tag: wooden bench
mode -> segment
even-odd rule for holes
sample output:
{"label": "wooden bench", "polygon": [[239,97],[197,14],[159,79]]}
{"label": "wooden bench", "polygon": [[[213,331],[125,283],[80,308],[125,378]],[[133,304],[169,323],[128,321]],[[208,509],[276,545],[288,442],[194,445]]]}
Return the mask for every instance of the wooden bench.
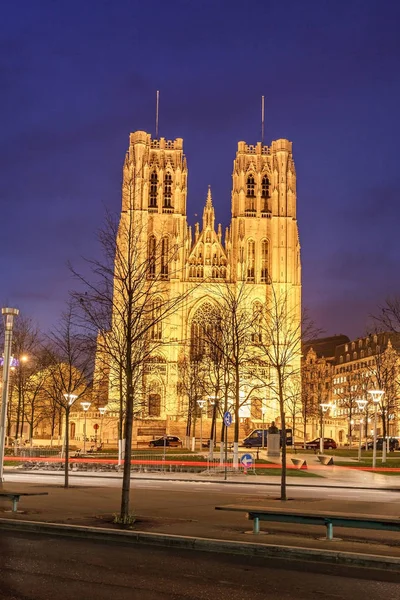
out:
{"label": "wooden bench", "polygon": [[18,507],[18,503],[20,499],[21,496],[31,496],[44,495],[48,495],[48,492],[10,492],[0,491],[0,498],[6,498],[11,500],[13,504],[12,508],[12,512],[17,512]]}
{"label": "wooden bench", "polygon": [[322,455],[320,453],[317,457],[320,463],[326,466],[330,466],[334,465],[334,461],[332,456]]}
{"label": "wooden bench", "polygon": [[253,533],[257,535],[260,531],[259,520],[266,521],[317,525],[321,524],[326,526],[326,540],[333,540],[333,525],[345,527],[364,529],[370,529],[400,532],[400,518],[383,517],[378,515],[365,515],[316,511],[314,512],[307,512],[300,509],[291,509],[252,507],[240,505],[215,506],[216,510],[232,511],[247,513],[249,519],[253,521]]}

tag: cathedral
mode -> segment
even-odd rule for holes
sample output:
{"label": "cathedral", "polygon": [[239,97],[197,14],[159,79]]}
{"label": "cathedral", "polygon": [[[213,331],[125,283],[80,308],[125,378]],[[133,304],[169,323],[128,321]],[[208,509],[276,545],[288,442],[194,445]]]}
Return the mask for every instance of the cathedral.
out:
{"label": "cathedral", "polygon": [[[183,420],[185,400],[179,386],[179,360],[185,346],[196,331],[196,319],[217,297],[216,291],[223,285],[235,286],[240,281],[245,282],[250,302],[265,302],[268,287],[272,285],[281,292],[289,294],[300,324],[301,288],[300,247],[296,214],[296,175],[291,142],[285,139],[274,140],[269,147],[259,142],[254,145],[239,141],[233,165],[230,224],[223,233],[221,225],[216,223],[211,189],[205,190],[205,201],[201,223],[196,223],[193,231],[187,221],[187,192],[188,168],[181,137],[174,140],[155,139],[143,130],[131,133],[123,169],[121,222],[131,210],[141,218],[143,241],[150,253],[157,244],[161,247],[160,275],[172,294],[181,294],[193,289],[184,304],[169,319],[168,328],[160,325],[154,334],[160,341],[157,354],[145,370],[145,384],[146,396],[140,417],[144,423]],[[267,422],[275,419],[279,411],[273,399],[261,399],[265,404],[255,415],[251,400],[241,409],[242,418],[253,419],[253,425],[262,420]],[[171,248],[177,248],[173,270],[165,257],[171,252]],[[108,401],[112,401],[112,392],[110,388]]]}

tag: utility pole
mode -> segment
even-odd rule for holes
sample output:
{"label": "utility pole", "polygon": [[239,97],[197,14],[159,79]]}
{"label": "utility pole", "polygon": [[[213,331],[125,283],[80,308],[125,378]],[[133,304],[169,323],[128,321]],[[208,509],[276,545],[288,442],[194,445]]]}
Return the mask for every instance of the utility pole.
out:
{"label": "utility pole", "polygon": [[5,317],[5,334],[4,351],[3,374],[2,401],[0,419],[0,484],[2,484],[4,480],[3,471],[4,467],[5,441],[8,397],[10,364],[11,352],[12,337],[14,317],[18,316],[19,310],[15,308],[3,308],[2,313]]}

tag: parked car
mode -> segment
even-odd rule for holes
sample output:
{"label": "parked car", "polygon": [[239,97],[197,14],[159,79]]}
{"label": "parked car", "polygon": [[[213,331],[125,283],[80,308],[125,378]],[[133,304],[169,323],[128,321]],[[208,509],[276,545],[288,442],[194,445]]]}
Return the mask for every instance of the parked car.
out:
{"label": "parked car", "polygon": [[[323,449],[325,450],[336,449],[337,445],[335,441],[331,438],[324,438],[323,441]],[[307,442],[306,443],[306,449],[319,449],[320,447],[320,438],[317,438],[311,441]]]}
{"label": "parked car", "polygon": [[167,435],[168,436],[163,436],[154,440],[150,441],[149,444],[150,447],[159,447],[159,446],[163,447],[164,445],[170,447],[182,447],[182,441],[179,437]]}
{"label": "parked car", "polygon": [[[399,439],[397,438],[389,438],[389,451],[392,451],[399,450],[400,446]],[[362,444],[361,448],[364,450],[373,450],[373,440],[370,440],[366,443]],[[384,438],[380,437],[378,437],[376,447],[378,451],[382,451]],[[386,440],[387,442],[387,437]]]}
{"label": "parked car", "polygon": [[[242,445],[246,448],[251,448],[256,447],[261,448],[262,446],[267,447],[268,445],[268,429],[255,429],[243,440]],[[288,428],[286,430],[286,445],[291,446],[293,441],[292,436],[292,429]],[[279,432],[281,435],[281,447],[282,445],[282,433],[280,429]]]}

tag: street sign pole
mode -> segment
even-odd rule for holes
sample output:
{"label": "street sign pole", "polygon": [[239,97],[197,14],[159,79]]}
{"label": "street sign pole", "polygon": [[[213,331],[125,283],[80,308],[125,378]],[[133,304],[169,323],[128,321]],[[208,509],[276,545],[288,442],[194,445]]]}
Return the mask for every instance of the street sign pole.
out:
{"label": "street sign pole", "polygon": [[232,416],[230,412],[229,411],[225,411],[223,418],[223,419],[225,426],[225,451],[224,464],[225,462],[224,471],[224,479],[226,482],[227,478],[227,471],[228,449],[228,428],[232,423]]}

